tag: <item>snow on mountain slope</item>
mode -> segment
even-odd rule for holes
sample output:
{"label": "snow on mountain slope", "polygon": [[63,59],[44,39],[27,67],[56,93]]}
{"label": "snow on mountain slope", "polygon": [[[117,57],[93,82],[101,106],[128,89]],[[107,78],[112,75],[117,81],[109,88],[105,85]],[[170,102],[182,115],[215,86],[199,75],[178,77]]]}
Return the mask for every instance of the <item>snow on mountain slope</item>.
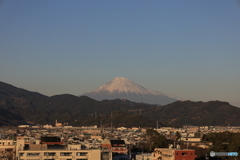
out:
{"label": "snow on mountain slope", "polygon": [[[132,92],[138,94],[146,94],[161,95],[161,93],[159,92],[155,92],[147,89],[137,84],[132,82],[128,79],[123,77],[119,77],[115,78],[109,82],[93,91],[92,92],[99,93],[99,92],[103,91],[107,91],[110,93],[108,94],[119,92],[117,93],[124,92]],[[92,93],[90,92],[88,92],[88,93]]]}
{"label": "snow on mountain slope", "polygon": [[114,99],[118,98],[123,99],[127,99],[131,101],[138,102],[150,103],[155,104],[167,104],[176,101],[176,100],[165,95],[159,92],[149,90],[135,83],[130,81],[129,79],[122,77],[117,77],[107,83],[92,91],[87,93],[83,94],[97,100],[110,99]]}

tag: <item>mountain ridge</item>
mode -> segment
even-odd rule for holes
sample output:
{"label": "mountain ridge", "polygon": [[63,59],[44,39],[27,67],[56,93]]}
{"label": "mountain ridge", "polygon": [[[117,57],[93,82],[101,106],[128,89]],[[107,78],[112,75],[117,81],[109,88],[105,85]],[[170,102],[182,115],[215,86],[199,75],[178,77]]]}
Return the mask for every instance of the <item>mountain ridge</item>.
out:
{"label": "mountain ridge", "polygon": [[[156,126],[157,121],[167,126],[172,125],[200,125],[208,126],[212,125],[225,126],[231,125],[240,126],[240,108],[231,105],[227,102],[215,101],[204,102],[178,101],[162,106],[155,105],[144,103],[138,103],[124,99],[104,100],[98,101],[86,96],[76,96],[69,94],[56,95],[51,97],[43,96],[38,97],[32,96],[30,91],[24,90],[24,94],[17,97],[19,91],[17,87],[13,89],[11,94],[6,94],[7,90],[3,89],[3,85],[9,86],[6,84],[2,83],[0,89],[0,95],[6,95],[4,96],[0,96],[0,125],[9,126],[24,124],[53,124],[57,118],[61,122],[66,122],[70,125],[76,126],[89,125],[99,125],[99,123],[102,119],[107,120],[108,124],[111,120],[110,114],[116,111],[121,112],[121,115],[128,115],[127,117],[118,115],[113,115],[115,125],[124,125],[129,126],[133,124],[136,124],[142,127],[149,127]],[[139,123],[139,119],[145,119],[149,122],[145,123],[141,120]],[[125,118],[125,122],[121,120]]]}
{"label": "mountain ridge", "polygon": [[30,91],[20,88],[14,86],[10,84],[3,82],[0,81],[0,96],[8,96],[23,97],[30,97],[34,98],[39,97],[48,97],[44,95],[37,92],[34,92]]}

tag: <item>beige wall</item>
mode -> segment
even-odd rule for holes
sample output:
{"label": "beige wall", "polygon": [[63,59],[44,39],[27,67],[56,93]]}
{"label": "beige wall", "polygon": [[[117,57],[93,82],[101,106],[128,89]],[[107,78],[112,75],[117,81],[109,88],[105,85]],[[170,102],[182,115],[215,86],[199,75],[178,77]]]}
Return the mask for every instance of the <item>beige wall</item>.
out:
{"label": "beige wall", "polygon": [[18,156],[19,154],[19,160],[30,160],[37,159],[35,160],[53,159],[57,160],[66,159],[70,159],[74,160],[79,159],[98,160],[101,160],[101,150],[99,149],[95,149],[97,150],[39,150],[31,151],[29,150],[19,151]]}
{"label": "beige wall", "polygon": [[200,142],[201,140],[201,138],[181,138],[181,141],[196,142]]}
{"label": "beige wall", "polygon": [[13,140],[7,140],[3,139],[1,140],[0,141],[0,146],[9,146],[13,145]]}
{"label": "beige wall", "polygon": [[160,157],[164,160],[174,160],[174,150],[166,148],[155,148],[153,153],[152,154],[152,160],[159,160],[160,158]]}

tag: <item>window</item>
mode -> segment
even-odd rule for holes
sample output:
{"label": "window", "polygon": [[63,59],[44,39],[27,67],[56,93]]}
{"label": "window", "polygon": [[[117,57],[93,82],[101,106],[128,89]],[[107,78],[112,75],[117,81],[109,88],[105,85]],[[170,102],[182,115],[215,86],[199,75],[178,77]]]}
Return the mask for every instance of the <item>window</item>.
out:
{"label": "window", "polygon": [[71,152],[62,152],[61,151],[60,156],[71,156]]}
{"label": "window", "polygon": [[44,156],[56,156],[56,153],[54,152],[46,152],[45,151]]}
{"label": "window", "polygon": [[38,157],[40,154],[41,153],[27,153],[27,157]]}
{"label": "window", "polygon": [[186,156],[188,154],[185,152],[183,152],[182,155]]}
{"label": "window", "polygon": [[77,151],[76,156],[86,156],[87,154],[87,152],[78,152]]}

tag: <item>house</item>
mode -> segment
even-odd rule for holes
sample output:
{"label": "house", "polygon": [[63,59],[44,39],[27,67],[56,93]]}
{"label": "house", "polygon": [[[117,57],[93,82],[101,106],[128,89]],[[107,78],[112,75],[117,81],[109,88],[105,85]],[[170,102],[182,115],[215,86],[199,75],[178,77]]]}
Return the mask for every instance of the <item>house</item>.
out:
{"label": "house", "polygon": [[127,154],[128,152],[126,145],[124,140],[113,140],[105,139],[102,143],[101,147],[104,148],[110,149],[113,153],[123,154]]}
{"label": "house", "polygon": [[168,148],[155,148],[153,153],[152,154],[152,160],[196,160],[194,159],[198,156],[195,155],[195,150],[188,149],[184,149]]}

